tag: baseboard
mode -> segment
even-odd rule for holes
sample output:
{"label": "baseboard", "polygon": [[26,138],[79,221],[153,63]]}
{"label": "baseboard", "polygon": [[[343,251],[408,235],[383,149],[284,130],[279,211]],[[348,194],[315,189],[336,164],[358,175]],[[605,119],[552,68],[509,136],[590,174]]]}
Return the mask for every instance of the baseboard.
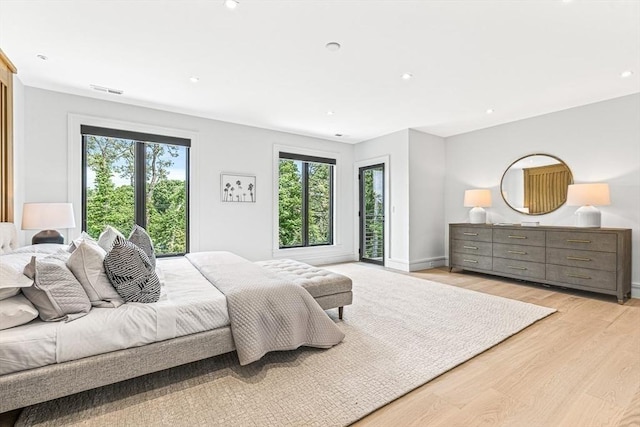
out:
{"label": "baseboard", "polygon": [[640,283],[632,283],[631,290],[631,297],[640,299]]}
{"label": "baseboard", "polygon": [[357,257],[352,254],[338,254],[334,255],[329,255],[307,256],[295,256],[295,260],[316,266],[340,263],[357,261]]}
{"label": "baseboard", "polygon": [[445,266],[445,259],[444,255],[439,257],[435,257],[427,258],[411,261],[409,264],[409,271],[416,271],[428,269]]}
{"label": "baseboard", "polygon": [[389,268],[406,272],[410,271],[409,268],[410,267],[409,262],[403,260],[391,259],[387,259],[385,263],[385,267]]}

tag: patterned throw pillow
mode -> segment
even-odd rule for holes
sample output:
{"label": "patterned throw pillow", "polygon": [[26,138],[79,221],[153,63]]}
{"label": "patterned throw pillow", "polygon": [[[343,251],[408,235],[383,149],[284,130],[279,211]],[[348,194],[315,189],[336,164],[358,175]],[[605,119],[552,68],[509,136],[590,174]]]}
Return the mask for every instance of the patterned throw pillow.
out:
{"label": "patterned throw pillow", "polygon": [[149,235],[145,229],[136,224],[133,228],[128,240],[133,243],[145,252],[154,268],[156,265],[156,259],[153,244],[151,239]]}
{"label": "patterned throw pillow", "polygon": [[121,297],[127,302],[153,303],[159,300],[161,288],[159,279],[148,257],[145,252],[134,244],[119,236],[115,239],[111,251],[107,253],[104,260],[104,264],[107,276]]}

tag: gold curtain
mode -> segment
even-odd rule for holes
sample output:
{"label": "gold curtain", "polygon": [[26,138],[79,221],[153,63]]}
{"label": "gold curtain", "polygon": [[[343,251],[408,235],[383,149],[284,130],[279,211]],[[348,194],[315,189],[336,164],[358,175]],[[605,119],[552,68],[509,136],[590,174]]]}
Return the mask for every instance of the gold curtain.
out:
{"label": "gold curtain", "polygon": [[14,210],[13,201],[13,120],[13,76],[16,72],[16,68],[0,49],[0,222],[13,222],[13,214]]}
{"label": "gold curtain", "polygon": [[562,164],[555,164],[555,165],[527,168],[523,169],[524,175],[524,206],[529,208],[529,213],[533,214],[550,212],[554,210],[564,203],[566,199],[568,186],[571,182],[572,177],[568,168]]}

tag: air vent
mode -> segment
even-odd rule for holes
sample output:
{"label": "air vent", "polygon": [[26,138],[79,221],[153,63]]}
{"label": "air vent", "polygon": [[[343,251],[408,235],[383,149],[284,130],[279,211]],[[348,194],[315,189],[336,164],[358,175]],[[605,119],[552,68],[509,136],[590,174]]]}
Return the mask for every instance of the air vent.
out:
{"label": "air vent", "polygon": [[123,94],[123,90],[116,89],[104,87],[96,85],[90,85],[91,89],[101,92],[105,92],[106,93],[119,95]]}

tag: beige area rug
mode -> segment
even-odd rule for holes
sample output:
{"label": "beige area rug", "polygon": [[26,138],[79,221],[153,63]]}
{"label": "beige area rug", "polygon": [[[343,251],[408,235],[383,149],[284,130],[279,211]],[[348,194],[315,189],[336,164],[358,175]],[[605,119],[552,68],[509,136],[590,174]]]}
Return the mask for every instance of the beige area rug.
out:
{"label": "beige area rug", "polygon": [[244,367],[239,366],[235,352],[26,408],[17,425],[52,425],[123,426],[161,425],[200,426],[342,426],[351,423],[493,346],[556,310],[471,291],[357,264],[342,264],[327,268],[353,278],[354,303],[345,308],[344,321],[338,321],[334,310],[328,312],[347,336],[342,343],[329,350],[303,348],[295,351],[270,353],[260,361]]}

